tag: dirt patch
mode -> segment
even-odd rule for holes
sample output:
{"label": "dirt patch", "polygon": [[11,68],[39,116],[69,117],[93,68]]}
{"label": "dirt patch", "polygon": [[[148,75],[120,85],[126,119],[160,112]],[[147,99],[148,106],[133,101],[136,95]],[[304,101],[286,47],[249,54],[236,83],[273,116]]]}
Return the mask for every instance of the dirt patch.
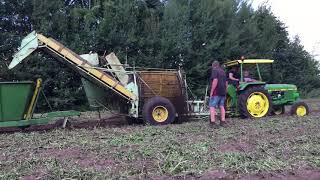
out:
{"label": "dirt patch", "polygon": [[0,162],[6,160],[8,158],[6,156],[2,155],[0,155]]}
{"label": "dirt patch", "polygon": [[[91,119],[83,118],[73,119],[69,120],[67,129],[68,128],[75,129],[83,129],[81,128],[88,129],[92,129],[98,127],[122,127],[130,125],[128,123],[123,116],[110,116],[110,117],[99,119]],[[56,120],[54,123],[42,125],[38,125],[27,127],[17,128],[19,127],[0,128],[0,134],[5,133],[10,133],[21,132],[25,133],[32,132],[39,132],[44,131],[44,132],[59,128],[62,128],[62,126],[64,119],[59,119],[61,120]]]}
{"label": "dirt patch", "polygon": [[259,180],[263,179],[272,180],[319,180],[320,178],[320,170],[310,170],[302,169],[300,170],[290,171],[280,172],[260,173],[243,175],[235,174],[236,173],[227,172],[223,170],[216,170],[210,171],[205,173],[200,176],[191,175],[179,176],[171,177],[173,176],[162,176],[154,178],[154,179],[159,180],[170,180],[179,179],[210,180],[215,179],[232,180],[236,179],[241,180]]}
{"label": "dirt patch", "polygon": [[301,170],[289,171],[285,172],[281,172],[277,173],[278,172],[266,173],[262,173],[254,174],[243,176],[238,179],[242,180],[248,180],[246,179],[255,180],[265,179],[274,180],[284,180],[288,179],[293,180],[319,180],[320,178],[320,170],[307,170],[303,169]]}
{"label": "dirt patch", "polygon": [[223,153],[228,152],[248,152],[252,150],[252,146],[245,140],[241,140],[242,139],[238,140],[234,140],[228,141],[226,143],[219,145],[217,149],[218,151]]}
{"label": "dirt patch", "polygon": [[46,149],[44,150],[37,151],[34,153],[37,153],[39,157],[46,157],[44,158],[54,157],[58,159],[64,159],[81,158],[89,156],[87,155],[88,154],[79,150],[73,149]]}
{"label": "dirt patch", "polygon": [[10,133],[21,132],[26,133],[30,132],[43,131],[48,131],[56,128],[59,127],[58,124],[54,123],[54,124],[39,125],[35,126],[25,127],[20,127],[22,128],[16,127],[0,128],[0,134],[5,133]]}
{"label": "dirt patch", "polygon": [[42,150],[37,152],[38,156],[44,158],[55,158],[61,161],[61,162],[66,161],[71,164],[76,164],[81,167],[93,167],[97,170],[102,170],[108,167],[114,166],[116,164],[114,160],[105,158],[109,156],[101,157],[101,155],[95,154],[91,152],[85,152],[80,150],[74,149],[45,149],[47,150]]}
{"label": "dirt patch", "polygon": [[48,179],[46,178],[47,176],[48,175],[46,170],[44,169],[39,169],[41,170],[34,171],[32,174],[21,177],[20,176],[20,180],[28,180],[43,179]]}
{"label": "dirt patch", "polygon": [[155,179],[159,180],[163,180],[184,179],[191,179],[208,180],[215,179],[232,180],[236,179],[241,180],[260,180],[262,179],[275,180],[319,180],[320,178],[320,170],[310,170],[303,169],[299,170],[291,171],[280,172],[260,173],[243,175],[235,174],[236,173],[227,172],[223,170],[216,170],[210,171],[205,173],[200,176],[191,175],[181,176],[172,177],[168,176],[163,176],[155,178]]}
{"label": "dirt patch", "polygon": [[230,178],[231,180],[231,175],[226,172],[223,170],[213,170],[215,171],[210,171],[202,175],[199,179],[202,180],[220,179],[228,179]]}
{"label": "dirt patch", "polygon": [[101,119],[93,119],[95,120],[90,119],[86,119],[70,121],[71,128],[75,128],[77,129],[82,128],[91,129],[97,127],[120,127],[127,126],[129,125],[125,118],[122,116],[114,116],[110,117]]}

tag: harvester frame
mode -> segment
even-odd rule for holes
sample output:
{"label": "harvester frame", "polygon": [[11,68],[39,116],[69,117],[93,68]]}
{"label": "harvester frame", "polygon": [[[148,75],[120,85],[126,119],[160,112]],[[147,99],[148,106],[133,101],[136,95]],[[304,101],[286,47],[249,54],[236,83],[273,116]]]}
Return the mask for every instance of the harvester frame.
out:
{"label": "harvester frame", "polygon": [[[57,41],[40,34],[33,31],[23,39],[20,47],[14,56],[9,68],[10,69],[16,66],[33,53],[38,50],[43,50],[47,52],[64,64],[79,73],[90,105],[97,107],[105,107],[113,103],[120,103],[120,112],[126,114],[128,119],[132,118],[136,119],[143,118],[145,122],[154,125],[162,125],[172,123],[178,118],[185,117],[191,115],[208,115],[208,113],[196,112],[191,112],[191,109],[199,109],[199,107],[193,108],[189,106],[200,106],[200,103],[195,104],[188,100],[187,86],[184,73],[179,70],[149,70],[144,68],[140,69],[134,68],[129,72],[124,65],[120,63],[119,59],[112,53],[105,57],[100,57],[95,53],[79,55],[67,48]],[[101,60],[106,62],[106,68],[99,67]]]}

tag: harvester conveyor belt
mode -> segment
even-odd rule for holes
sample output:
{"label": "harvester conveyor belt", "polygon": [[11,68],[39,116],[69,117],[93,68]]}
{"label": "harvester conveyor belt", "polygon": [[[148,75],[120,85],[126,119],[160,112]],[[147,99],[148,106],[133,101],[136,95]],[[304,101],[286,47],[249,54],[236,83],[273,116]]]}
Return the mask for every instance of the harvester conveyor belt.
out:
{"label": "harvester conveyor belt", "polygon": [[[101,83],[104,86],[112,90],[118,94],[129,100],[134,101],[138,97],[134,94],[123,86],[117,79],[115,79],[103,71],[99,69],[95,69],[92,65],[80,56],[64,46],[60,43],[53,39],[45,37],[44,35],[33,32],[25,38],[27,42],[23,42],[19,51],[15,54],[12,62],[9,67],[11,69],[19,63],[34,51],[38,48],[47,48],[51,52],[59,57],[65,62],[72,68],[77,70],[83,75],[88,76],[92,78],[96,81]],[[36,46],[34,41],[37,41]],[[35,36],[36,38],[32,37]]]}

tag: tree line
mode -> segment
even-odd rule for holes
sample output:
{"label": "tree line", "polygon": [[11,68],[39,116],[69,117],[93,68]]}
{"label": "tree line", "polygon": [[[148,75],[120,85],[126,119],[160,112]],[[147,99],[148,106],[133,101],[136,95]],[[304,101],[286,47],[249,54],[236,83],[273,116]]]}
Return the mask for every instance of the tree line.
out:
{"label": "tree line", "polygon": [[[232,59],[238,59],[242,56],[249,58],[267,58],[276,60],[272,66],[266,66],[262,72],[265,81],[273,83],[290,83],[295,84],[305,93],[311,92],[320,87],[319,69],[318,62],[305,50],[298,37],[290,40],[285,24],[275,17],[268,7],[262,6],[255,10],[248,1],[240,0],[54,0],[0,0],[0,76],[2,80],[34,80],[39,77],[43,78],[45,83],[45,92],[54,109],[79,108],[86,103],[84,92],[79,79],[79,75],[68,69],[46,54],[42,53],[33,55],[30,60],[17,70],[8,71],[6,67],[23,37],[34,30],[54,38],[79,54],[97,51],[100,55],[115,52],[122,62],[127,58],[129,63],[142,67],[148,67],[182,69],[186,72],[188,84],[197,96],[203,95],[210,75],[210,66],[213,60],[217,60],[222,63]],[[40,108],[46,108],[45,102],[41,100]]]}

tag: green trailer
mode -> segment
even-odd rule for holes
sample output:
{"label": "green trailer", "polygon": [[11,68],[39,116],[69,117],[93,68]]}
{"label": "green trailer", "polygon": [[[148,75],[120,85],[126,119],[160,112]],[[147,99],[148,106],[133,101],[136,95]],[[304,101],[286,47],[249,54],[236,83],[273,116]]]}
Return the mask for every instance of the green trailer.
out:
{"label": "green trailer", "polygon": [[0,127],[27,127],[33,125],[47,124],[47,123],[58,118],[65,118],[64,126],[69,116],[79,116],[81,112],[73,111],[67,111],[53,112],[47,113],[43,116],[38,117],[34,117],[34,110],[36,106],[41,89],[42,82],[39,78],[36,83],[31,81],[9,82],[0,82]]}

